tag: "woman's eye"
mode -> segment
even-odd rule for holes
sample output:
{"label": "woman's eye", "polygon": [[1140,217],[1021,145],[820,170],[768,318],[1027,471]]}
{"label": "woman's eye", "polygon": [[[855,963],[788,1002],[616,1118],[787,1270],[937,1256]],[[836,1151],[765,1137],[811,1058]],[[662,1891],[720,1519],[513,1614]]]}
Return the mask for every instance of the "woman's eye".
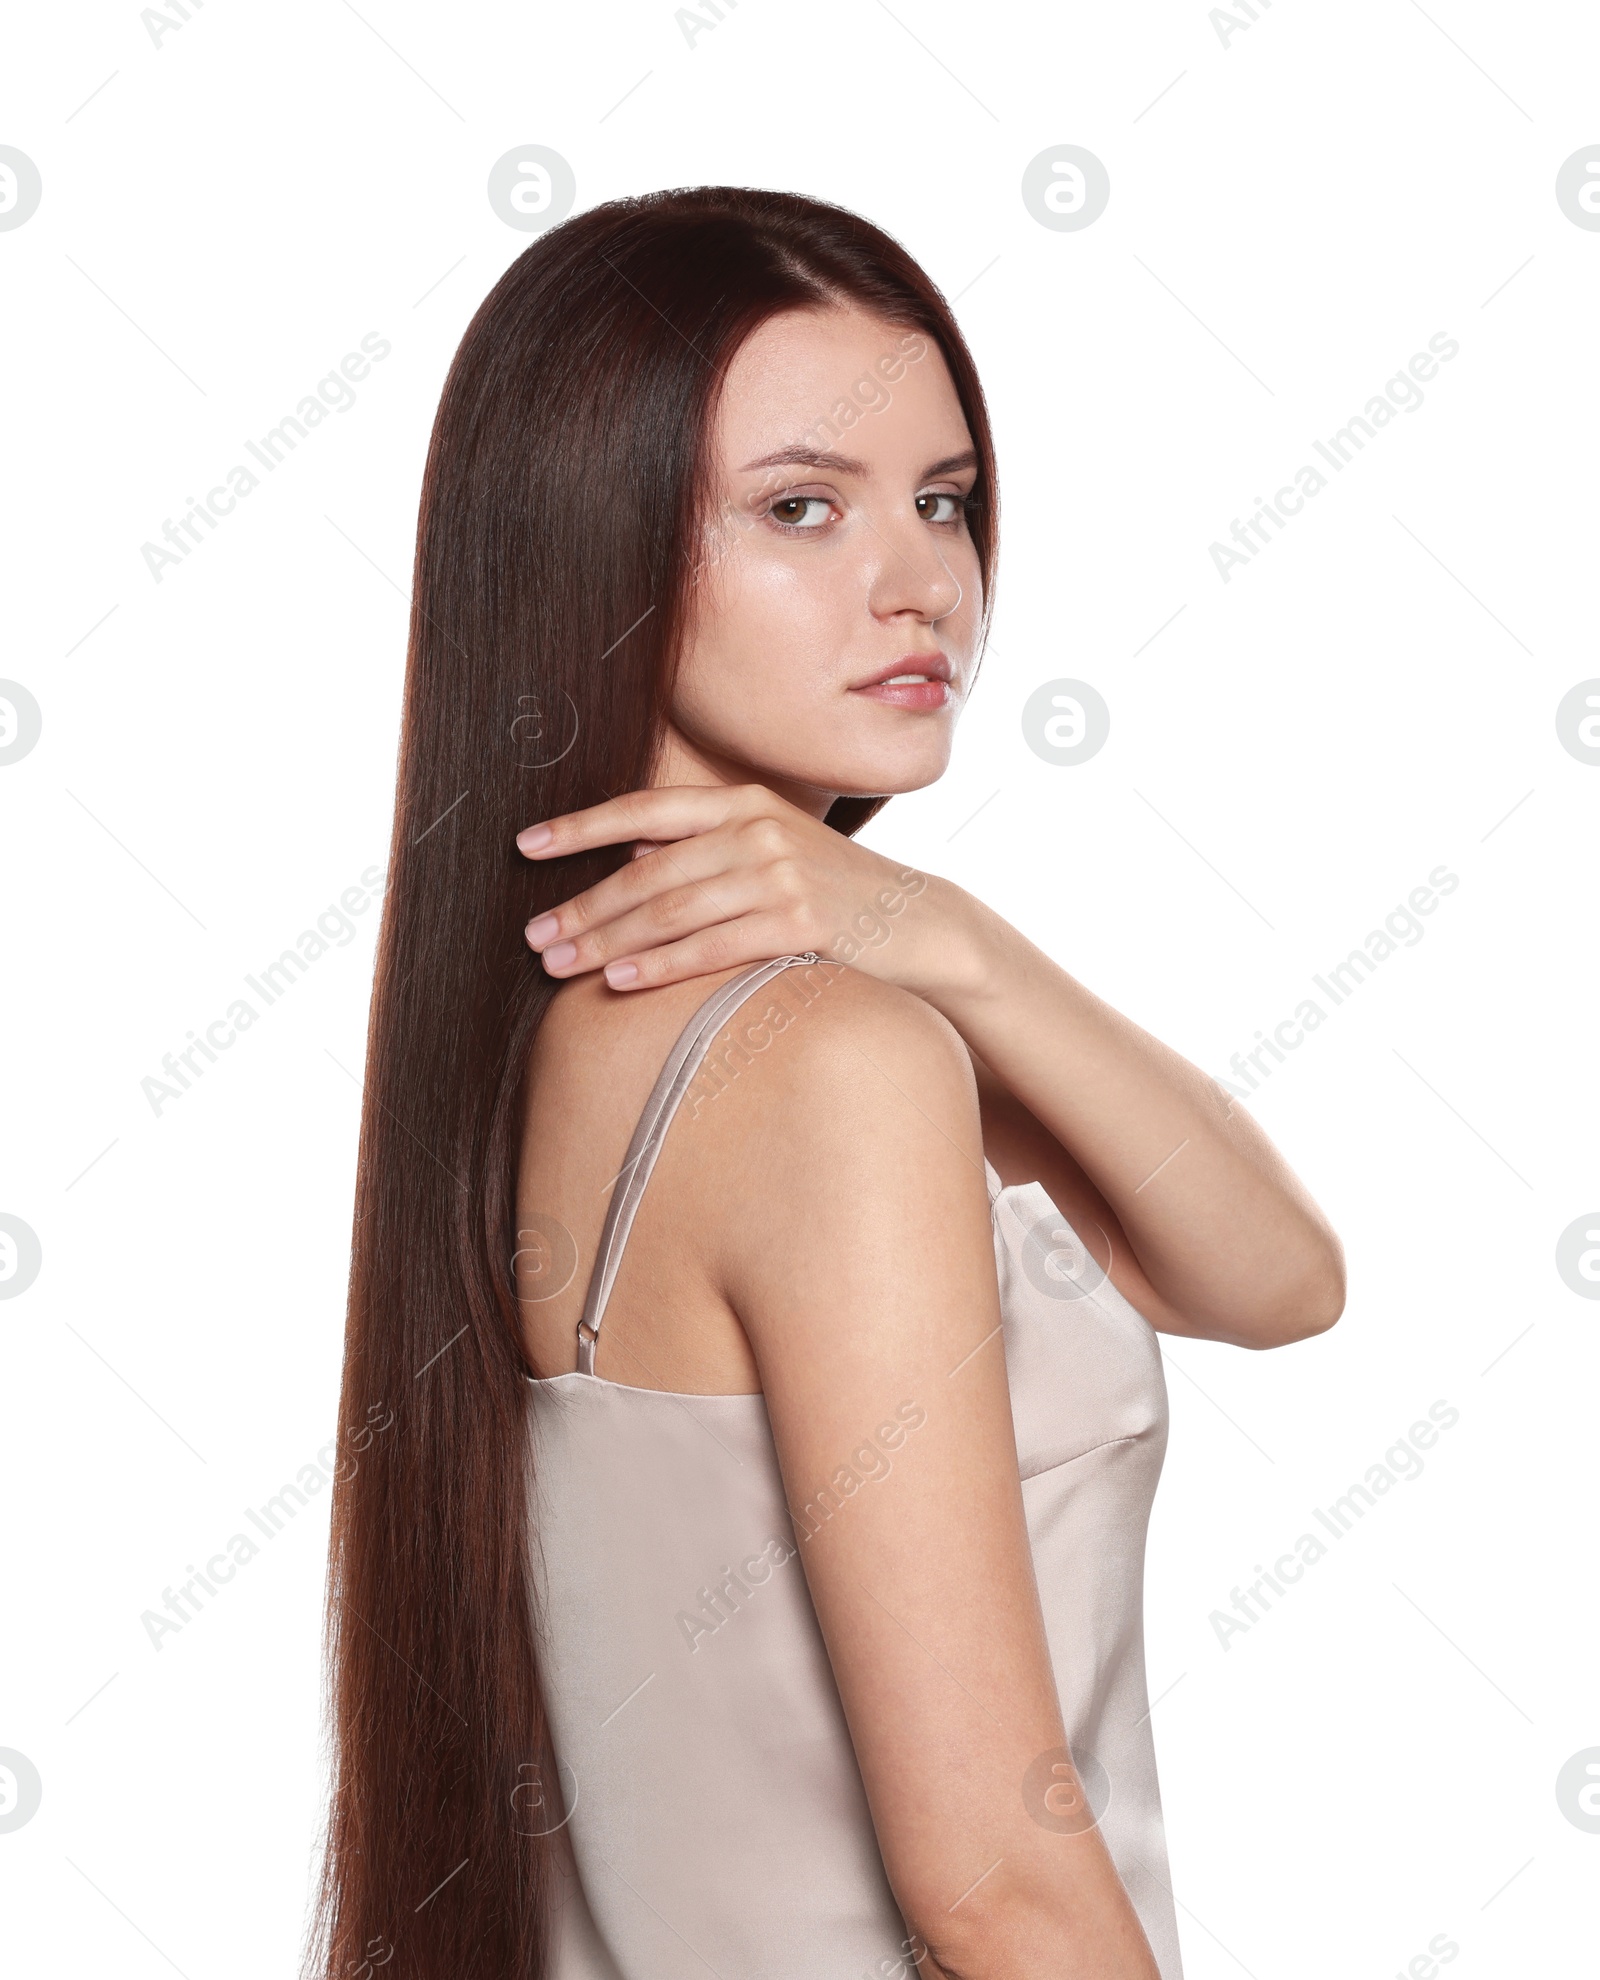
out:
{"label": "woman's eye", "polygon": [[769,506],[768,514],[784,527],[809,529],[819,527],[827,521],[833,505],[827,498],[798,496],[780,499]]}
{"label": "woman's eye", "polygon": [[949,492],[934,492],[919,495],[916,499],[917,511],[924,521],[939,523],[953,523],[961,520],[965,510],[963,498],[957,494]]}

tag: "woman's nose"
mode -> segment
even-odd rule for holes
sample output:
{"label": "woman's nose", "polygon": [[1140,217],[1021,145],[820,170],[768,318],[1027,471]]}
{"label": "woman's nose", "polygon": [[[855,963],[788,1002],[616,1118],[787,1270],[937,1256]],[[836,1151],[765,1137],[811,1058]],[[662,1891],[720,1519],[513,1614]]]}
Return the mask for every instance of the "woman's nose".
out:
{"label": "woman's nose", "polygon": [[875,616],[888,617],[906,610],[931,623],[954,613],[962,602],[963,588],[927,527],[912,510],[908,519],[898,518],[877,526],[877,559],[869,589],[869,605]]}

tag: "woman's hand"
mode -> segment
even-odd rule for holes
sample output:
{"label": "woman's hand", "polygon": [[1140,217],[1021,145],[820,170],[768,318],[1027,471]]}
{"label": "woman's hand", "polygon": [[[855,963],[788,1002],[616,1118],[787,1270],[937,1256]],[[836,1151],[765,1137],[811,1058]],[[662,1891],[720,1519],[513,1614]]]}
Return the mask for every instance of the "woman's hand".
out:
{"label": "woman's hand", "polygon": [[652,987],[807,950],[906,989],[939,1010],[998,1081],[1082,1170],[1115,1220],[1113,1254],[1128,1245],[1144,1276],[1146,1313],[1160,1329],[1263,1348],[1325,1330],[1344,1305],[1343,1251],[1326,1219],[1249,1114],[1231,1104],[1217,1082],[1089,991],[1003,919],[954,884],[883,859],[761,786],[674,786],[641,791],[523,830],[517,844],[529,858],[546,858],[633,840],[638,856],[616,873],[527,926],[527,939],[556,978],[601,969],[615,989]]}
{"label": "woman's hand", "polygon": [[961,907],[971,898],[915,869],[903,867],[840,834],[760,784],[741,786],[674,786],[642,790],[523,830],[516,840],[525,857],[543,859],[633,840],[636,857],[618,872],[527,925],[526,938],[553,977],[568,978],[599,968],[616,990],[654,987],[781,955],[813,951],[927,997],[975,964],[975,941]]}

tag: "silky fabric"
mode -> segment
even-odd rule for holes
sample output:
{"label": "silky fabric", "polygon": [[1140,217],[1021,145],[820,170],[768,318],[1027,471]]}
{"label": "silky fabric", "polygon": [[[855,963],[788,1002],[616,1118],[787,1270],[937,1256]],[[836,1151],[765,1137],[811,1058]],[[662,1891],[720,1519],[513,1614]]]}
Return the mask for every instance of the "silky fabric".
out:
{"label": "silky fabric", "polygon": [[[529,1381],[528,1494],[533,1613],[560,1783],[534,1799],[533,1827],[554,1831],[558,1868],[551,1976],[564,1980],[913,1980],[908,1934],[887,1881],[835,1681],[803,1573],[804,1536],[820,1517],[849,1517],[849,1502],[792,1521],[762,1395],[693,1395],[638,1389],[577,1372]],[[1095,1815],[1166,1980],[1182,1976],[1149,1717],[1142,1635],[1142,1579],[1147,1522],[1165,1451],[1168,1411],[1160,1351],[1150,1325],[1108,1281],[1039,1182],[1004,1187],[986,1162],[1007,1369],[1028,1535],[1066,1732]],[[607,1217],[584,1323],[597,1330],[642,1186],[688,1082],[730,1012],[783,969],[815,958],[788,956],[733,977],[688,1023],[645,1109]],[[1036,1782],[1019,1790],[1049,1826],[1047,1791]]]}

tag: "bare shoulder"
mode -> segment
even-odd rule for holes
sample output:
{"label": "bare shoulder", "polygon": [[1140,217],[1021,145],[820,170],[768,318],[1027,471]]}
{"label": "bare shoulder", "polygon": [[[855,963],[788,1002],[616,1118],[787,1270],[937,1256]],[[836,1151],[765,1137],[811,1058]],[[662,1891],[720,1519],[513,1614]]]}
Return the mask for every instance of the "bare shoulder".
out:
{"label": "bare shoulder", "polygon": [[[574,1330],[583,1305],[608,1203],[642,1110],[674,1042],[700,1005],[732,971],[630,994],[614,992],[597,974],[574,979],[559,988],[538,1029],[526,1068],[516,1176],[517,1250],[514,1267],[527,1359],[540,1376],[569,1372],[574,1364]],[[679,1308],[697,1314],[706,1304],[697,1274],[700,1246],[684,1237],[696,1230],[696,1201],[677,1202],[669,1166],[650,1193],[606,1335],[612,1351],[627,1337],[631,1285],[642,1262],[646,1284],[641,1325],[653,1337],[668,1331],[679,1345],[689,1329],[670,1318]],[[646,1362],[663,1370],[656,1387],[739,1389],[738,1355],[675,1361],[671,1344],[646,1353]],[[651,1211],[664,1192],[673,1214],[658,1256],[651,1255]],[[640,1380],[640,1370],[624,1365],[623,1379]]]}
{"label": "bare shoulder", "polygon": [[783,1258],[818,1289],[846,1261],[869,1249],[889,1258],[924,1220],[963,1206],[959,1222],[981,1235],[988,1225],[977,1087],[965,1045],[947,1020],[918,997],[842,965],[792,966],[750,999],[718,1036],[685,1097],[679,1133],[716,1191],[708,1200],[729,1297],[741,1313]]}
{"label": "bare shoulder", "polygon": [[713,1040],[682,1105],[683,1135],[701,1146],[704,1159],[743,1179],[740,1194],[780,1187],[810,1199],[824,1183],[824,1169],[841,1174],[875,1166],[893,1149],[903,1159],[927,1141],[954,1147],[983,1174],[978,1095],[966,1046],[942,1015],[913,994],[841,964],[794,964],[755,991]]}
{"label": "bare shoulder", "polygon": [[641,1061],[659,1060],[697,1008],[735,973],[731,971],[634,992],[616,992],[595,972],[561,984],[536,1034],[533,1064],[541,1074],[571,1060],[589,1060],[594,1055],[637,1055]]}
{"label": "bare shoulder", "polygon": [[[861,1084],[874,1066],[879,1080],[909,1080],[917,1093],[947,1091],[953,1100],[977,1091],[965,1045],[947,1019],[910,993],[837,963],[793,964],[740,1001],[708,1043],[701,1070],[685,1097],[682,1112],[693,1120],[758,1064],[760,1077],[742,1087],[743,1109],[716,1109],[718,1114],[763,1110],[775,1104],[830,1120],[842,1089]],[[594,1124],[613,1099],[635,1119],[666,1057],[698,1010],[742,972],[727,970],[641,991],[615,992],[596,974],[562,984],[534,1039],[527,1097],[530,1111],[539,1111],[554,1099],[577,1104]]]}
{"label": "bare shoulder", "polygon": [[943,1016],[915,995],[841,964],[792,965],[751,997],[714,1039],[684,1105],[691,1120],[725,1115],[730,1152],[739,1160],[753,1153],[755,1141],[772,1142],[770,1162],[790,1171],[802,1171],[823,1152],[853,1166],[877,1143],[888,1124],[916,1122],[916,1136],[948,1137],[981,1163],[977,1090],[969,1055],[959,1035]]}
{"label": "bare shoulder", "polygon": [[[946,1020],[917,997],[840,964],[790,964],[730,1009],[682,1092],[634,1227],[606,1321],[608,1346],[624,1379],[685,1392],[743,1392],[761,1385],[750,1355],[749,1327],[782,1323],[791,1287],[771,1296],[785,1272],[838,1305],[837,1273],[848,1272],[859,1292],[906,1248],[965,1228],[974,1257],[983,1257],[987,1207],[976,1087],[966,1047]],[[554,1293],[531,1285],[524,1315],[529,1359],[539,1373],[570,1368],[573,1336],[608,1199],[643,1107],[675,1043],[698,1009],[737,973],[730,971],[636,993],[614,993],[599,978],[575,979],[556,994],[530,1056],[518,1180],[519,1228],[554,1230],[574,1261],[571,1279]],[[527,1252],[543,1269],[543,1251],[531,1240]]]}
{"label": "bare shoulder", "polygon": [[533,1040],[524,1084],[518,1193],[522,1203],[538,1205],[572,1233],[582,1251],[586,1235],[597,1235],[606,1196],[662,1065],[695,1012],[734,972],[730,971],[631,993],[614,992],[598,974],[564,982],[553,998]]}

